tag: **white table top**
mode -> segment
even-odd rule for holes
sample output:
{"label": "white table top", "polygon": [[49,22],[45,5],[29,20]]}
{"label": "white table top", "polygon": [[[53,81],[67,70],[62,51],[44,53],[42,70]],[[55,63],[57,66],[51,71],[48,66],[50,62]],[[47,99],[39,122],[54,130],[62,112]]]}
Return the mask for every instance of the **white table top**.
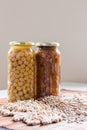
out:
{"label": "white table top", "polygon": [[[63,89],[70,90],[76,90],[79,91],[77,90],[82,91],[87,91],[87,84],[77,83],[62,83],[60,87]],[[0,90],[0,98],[7,98],[7,90]]]}

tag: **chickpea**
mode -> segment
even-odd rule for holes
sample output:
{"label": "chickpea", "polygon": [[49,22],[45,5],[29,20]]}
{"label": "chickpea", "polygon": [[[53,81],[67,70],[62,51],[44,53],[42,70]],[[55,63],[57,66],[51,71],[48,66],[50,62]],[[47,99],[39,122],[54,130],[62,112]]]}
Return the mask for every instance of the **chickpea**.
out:
{"label": "chickpea", "polygon": [[12,69],[12,72],[15,72],[16,70],[14,66]]}
{"label": "chickpea", "polygon": [[21,96],[17,95],[16,97],[16,101],[21,99]]}
{"label": "chickpea", "polygon": [[[31,86],[32,88],[31,83],[27,84],[29,83],[26,84],[27,88],[26,86],[26,92],[29,87],[29,92],[30,90]],[[29,85],[29,86],[28,87],[28,85]]]}
{"label": "chickpea", "polygon": [[18,94],[19,96],[23,96],[23,92],[21,91],[19,91]]}
{"label": "chickpea", "polygon": [[25,96],[26,93],[26,90],[24,88],[23,92]]}
{"label": "chickpea", "polygon": [[19,81],[22,82],[24,81],[24,78],[20,78]]}
{"label": "chickpea", "polygon": [[13,76],[8,77],[8,78],[12,83],[15,79],[14,74]]}
{"label": "chickpea", "polygon": [[25,72],[25,71],[24,67],[23,69],[20,70],[22,74],[23,73]]}
{"label": "chickpea", "polygon": [[24,85],[22,84],[24,83],[19,81],[18,84],[20,86]]}
{"label": "chickpea", "polygon": [[18,65],[17,64],[16,70],[20,71],[18,70],[20,70],[20,66]]}
{"label": "chickpea", "polygon": [[24,100],[24,96],[20,96],[20,99],[23,100]]}
{"label": "chickpea", "polygon": [[29,99],[29,96],[31,96],[27,93],[24,95],[25,99]]}
{"label": "chickpea", "polygon": [[16,68],[17,64],[16,60],[13,64],[14,68],[15,66]]}
{"label": "chickpea", "polygon": [[14,93],[17,94],[17,89],[14,89]]}
{"label": "chickpea", "polygon": [[22,68],[20,69],[24,69],[26,67],[23,63],[20,67]]}
{"label": "chickpea", "polygon": [[28,72],[25,71],[24,74],[24,76],[28,76],[29,75]]}
{"label": "chickpea", "polygon": [[19,75],[20,78],[23,78],[24,76],[23,72],[22,74],[21,72]]}
{"label": "chickpea", "polygon": [[20,76],[17,74],[14,75],[16,79],[17,78]]}
{"label": "chickpea", "polygon": [[21,60],[21,61],[25,62],[23,61],[26,61],[26,57],[22,57]]}
{"label": "chickpea", "polygon": [[22,63],[21,59],[20,61],[19,59],[18,64],[21,65]]}
{"label": "chickpea", "polygon": [[27,61],[30,61],[30,58],[31,57],[27,56]]}
{"label": "chickpea", "polygon": [[17,70],[15,70],[15,74],[19,74],[19,71]]}
{"label": "chickpea", "polygon": [[16,92],[17,90],[19,92],[21,89],[20,85],[19,87],[18,85],[16,88]]}
{"label": "chickpea", "polygon": [[29,78],[27,79],[26,80],[26,86],[28,84],[30,87],[30,82],[31,82]]}
{"label": "chickpea", "polygon": [[29,68],[27,67],[25,68],[28,73],[29,69]]}
{"label": "chickpea", "polygon": [[15,96],[11,96],[11,100],[14,101],[15,101]]}

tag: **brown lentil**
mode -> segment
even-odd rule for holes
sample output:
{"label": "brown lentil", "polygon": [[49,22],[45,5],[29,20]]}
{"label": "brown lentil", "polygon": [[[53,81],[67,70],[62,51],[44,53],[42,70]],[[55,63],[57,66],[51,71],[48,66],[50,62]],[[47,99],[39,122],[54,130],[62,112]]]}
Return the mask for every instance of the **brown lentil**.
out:
{"label": "brown lentil", "polygon": [[36,88],[37,92],[36,97],[38,98],[40,97],[52,95],[58,96],[60,92],[60,53],[55,45],[50,46],[48,45],[44,46],[46,45],[43,45],[43,42],[39,47],[37,44],[36,59],[36,78],[37,76],[36,82],[37,90]]}

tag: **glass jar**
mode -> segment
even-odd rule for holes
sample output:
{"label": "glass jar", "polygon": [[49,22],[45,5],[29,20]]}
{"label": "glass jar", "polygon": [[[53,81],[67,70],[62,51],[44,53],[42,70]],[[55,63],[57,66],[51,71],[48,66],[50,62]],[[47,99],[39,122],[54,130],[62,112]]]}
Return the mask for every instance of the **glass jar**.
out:
{"label": "glass jar", "polygon": [[24,100],[32,98],[35,98],[35,54],[32,48],[32,46],[35,44],[31,42],[10,42],[10,45],[11,47],[8,53],[8,101],[13,102],[19,100]]}
{"label": "glass jar", "polygon": [[36,90],[37,90],[36,94],[36,98],[37,98],[45,96],[53,95],[58,96],[60,92],[60,61],[61,55],[58,49],[59,44],[54,42],[55,43],[51,42],[53,43],[38,43],[36,44],[37,48],[36,53],[36,78],[37,76],[36,83]]}

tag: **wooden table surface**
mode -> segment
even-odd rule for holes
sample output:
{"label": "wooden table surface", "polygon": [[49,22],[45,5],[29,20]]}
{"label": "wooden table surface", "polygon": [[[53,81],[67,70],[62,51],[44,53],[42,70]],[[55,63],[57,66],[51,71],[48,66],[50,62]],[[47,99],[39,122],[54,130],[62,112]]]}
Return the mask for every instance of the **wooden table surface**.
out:
{"label": "wooden table surface", "polygon": [[[21,122],[13,122],[11,119],[11,117],[2,117],[0,114],[0,130],[8,130],[6,129],[10,130],[8,129],[13,130],[87,130],[87,122],[83,122],[82,124],[76,123],[68,123],[64,122],[53,124],[42,126],[36,125],[38,126],[28,126],[25,124]],[[87,96],[87,92],[76,91],[66,90],[62,90],[62,93],[65,93],[69,95],[70,97],[71,93],[73,95],[74,94],[78,94],[76,93],[80,94],[79,93],[83,95],[84,94],[86,94]],[[5,98],[0,98],[0,105],[2,105],[6,103],[7,101],[7,99]]]}

